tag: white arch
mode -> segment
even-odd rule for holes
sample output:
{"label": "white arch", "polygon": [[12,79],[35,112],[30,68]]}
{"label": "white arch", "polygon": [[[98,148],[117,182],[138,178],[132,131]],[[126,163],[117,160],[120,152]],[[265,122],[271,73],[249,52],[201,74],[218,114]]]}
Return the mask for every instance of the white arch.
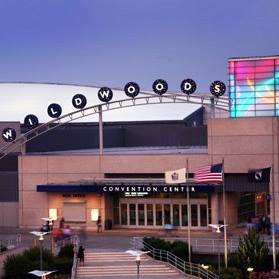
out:
{"label": "white arch", "polygon": [[[0,149],[0,160],[6,156],[18,147],[23,146],[27,142],[41,135],[62,125],[78,119],[102,112],[119,109],[135,106],[139,106],[160,104],[175,103],[184,103],[199,104],[205,106],[209,106],[220,109],[225,111],[229,111],[229,102],[227,97],[214,98],[211,96],[205,95],[207,96],[189,95],[179,93],[159,95],[153,93],[140,91],[141,94],[146,95],[143,97],[139,97],[120,100],[95,105],[78,110],[72,112],[61,116],[37,127],[29,131],[17,138],[12,142],[6,145]],[[116,88],[112,88],[113,90]]]}

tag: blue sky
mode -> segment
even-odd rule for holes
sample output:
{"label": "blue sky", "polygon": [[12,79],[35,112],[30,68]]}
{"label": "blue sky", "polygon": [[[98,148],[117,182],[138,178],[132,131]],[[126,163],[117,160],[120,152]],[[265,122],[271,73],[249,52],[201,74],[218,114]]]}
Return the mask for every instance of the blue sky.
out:
{"label": "blue sky", "polygon": [[278,0],[236,0],[232,1],[216,0],[81,0],[49,0],[45,1],[31,0],[0,0],[0,82],[18,81],[74,83],[103,86],[122,87],[129,81],[136,81],[143,89],[151,89],[152,82],[159,77],[168,81],[170,90],[178,90],[181,80],[192,77],[197,83],[199,92],[208,92],[209,84],[215,80],[227,81],[227,58],[238,56],[254,56],[279,54],[278,48],[279,6]]}

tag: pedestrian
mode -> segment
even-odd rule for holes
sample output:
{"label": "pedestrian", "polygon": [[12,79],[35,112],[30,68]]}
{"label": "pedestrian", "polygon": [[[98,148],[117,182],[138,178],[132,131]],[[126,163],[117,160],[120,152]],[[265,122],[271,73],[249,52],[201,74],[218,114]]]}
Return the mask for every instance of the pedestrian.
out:
{"label": "pedestrian", "polygon": [[80,244],[77,256],[77,258],[80,260],[78,261],[84,265],[84,252],[85,248],[81,245]]}
{"label": "pedestrian", "polygon": [[101,216],[98,216],[97,225],[97,231],[98,233],[102,231],[102,225]]}
{"label": "pedestrian", "polygon": [[262,232],[265,233],[266,231],[266,217],[264,214],[260,219]]}
{"label": "pedestrian", "polygon": [[62,217],[59,223],[59,228],[62,229],[64,228],[65,221],[64,217]]}
{"label": "pedestrian", "polygon": [[266,226],[267,234],[270,235],[271,233],[271,223],[269,214],[266,218]]}

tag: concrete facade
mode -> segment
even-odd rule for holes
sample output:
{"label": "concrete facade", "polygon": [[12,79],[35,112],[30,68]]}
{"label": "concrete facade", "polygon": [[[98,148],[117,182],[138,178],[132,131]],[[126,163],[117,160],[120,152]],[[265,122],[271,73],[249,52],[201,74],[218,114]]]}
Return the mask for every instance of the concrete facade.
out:
{"label": "concrete facade", "polygon": [[[258,169],[274,165],[274,178],[275,200],[279,200],[278,191],[278,135],[279,127],[278,118],[274,117],[261,117],[263,118],[215,119],[208,120],[208,154],[177,154],[165,155],[161,154],[123,155],[49,155],[27,155],[19,157],[19,227],[25,227],[40,226],[42,217],[47,217],[49,208],[58,208],[58,218],[62,218],[62,203],[68,198],[63,198],[61,193],[38,193],[36,188],[38,184],[67,183],[105,178],[105,174],[127,173],[131,174],[144,173],[162,173],[166,171],[185,167],[187,158],[189,162],[189,172],[192,173],[201,166],[220,162],[224,159],[225,173],[246,173],[251,169]],[[104,194],[91,194],[86,194],[86,212],[87,220],[84,225],[88,228],[95,228],[97,224],[89,220],[90,209],[99,207],[103,221],[112,215],[110,208],[112,203],[110,198]],[[226,207],[227,223],[237,225],[237,194],[228,192],[226,196]],[[223,202],[221,193],[211,194],[211,222],[216,223],[223,217]],[[279,202],[275,209],[275,221],[279,224]],[[273,179],[270,181],[270,193],[272,193]]]}

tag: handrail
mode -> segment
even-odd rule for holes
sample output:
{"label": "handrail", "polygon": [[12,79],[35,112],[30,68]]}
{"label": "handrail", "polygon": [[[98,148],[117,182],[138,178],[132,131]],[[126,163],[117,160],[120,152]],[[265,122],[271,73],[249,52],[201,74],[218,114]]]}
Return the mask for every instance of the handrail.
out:
{"label": "handrail", "polygon": [[76,278],[77,264],[78,263],[77,258],[77,253],[75,252],[74,254],[73,263],[71,271],[71,279],[75,279]]}
{"label": "handrail", "polygon": [[195,278],[219,279],[219,276],[212,272],[201,267],[201,265],[185,261],[168,251],[154,248],[150,244],[146,243],[143,239],[139,238],[133,238],[133,247],[136,249],[142,249],[150,251],[151,252],[147,255],[151,255],[154,259],[166,262],[173,267],[177,269],[183,273],[191,276]]}
{"label": "handrail", "polygon": [[76,279],[77,266],[78,264],[77,254],[80,241],[78,235],[75,235],[71,236],[71,242],[74,246],[74,252],[73,263],[71,271],[71,279]]}

